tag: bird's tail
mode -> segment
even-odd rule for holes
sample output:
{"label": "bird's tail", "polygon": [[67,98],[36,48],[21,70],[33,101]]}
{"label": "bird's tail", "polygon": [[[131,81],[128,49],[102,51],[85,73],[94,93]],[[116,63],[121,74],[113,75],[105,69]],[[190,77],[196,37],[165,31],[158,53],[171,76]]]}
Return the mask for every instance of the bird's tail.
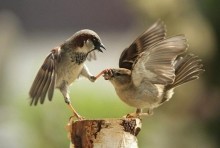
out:
{"label": "bird's tail", "polygon": [[175,69],[175,73],[176,77],[175,78],[174,83],[171,84],[167,86],[167,88],[168,90],[178,86],[185,83],[199,78],[200,73],[202,73],[204,71],[203,66],[202,62],[201,64],[201,59],[200,59],[196,56],[192,54],[188,54],[184,56],[186,57],[181,57],[176,60]]}

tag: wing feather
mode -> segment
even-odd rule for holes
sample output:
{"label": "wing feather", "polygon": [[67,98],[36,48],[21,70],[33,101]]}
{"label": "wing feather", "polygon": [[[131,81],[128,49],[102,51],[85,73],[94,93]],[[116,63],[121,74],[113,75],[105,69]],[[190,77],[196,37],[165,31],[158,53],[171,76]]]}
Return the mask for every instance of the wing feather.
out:
{"label": "wing feather", "polygon": [[37,105],[39,101],[39,99],[41,104],[44,103],[44,102],[47,92],[50,97],[48,97],[50,101],[52,98],[52,96],[55,85],[55,62],[57,62],[57,57],[60,57],[56,55],[57,53],[55,49],[53,49],[51,53],[47,56],[43,64],[39,70],[34,81],[30,90],[29,93],[31,100],[30,105],[35,104],[33,105]]}
{"label": "wing feather", "polygon": [[[40,94],[40,103],[43,104],[46,96],[46,94],[48,91],[50,84],[51,84],[52,76],[54,72],[54,62],[52,61],[50,62],[50,66],[47,70],[47,75],[45,75],[44,82],[45,83],[40,84],[43,86],[41,87],[43,88],[39,89],[41,93]],[[53,59],[49,59],[51,60]]]}
{"label": "wing feather", "polygon": [[134,62],[140,53],[149,49],[149,47],[160,41],[164,39],[166,35],[166,28],[164,24],[161,20],[159,20],[155,23],[148,29],[143,33],[127,48],[123,51],[120,57],[119,62],[119,66],[120,68],[124,68],[131,69]]}
{"label": "wing feather", "polygon": [[[52,79],[52,81],[49,87],[48,94],[48,98],[50,102],[52,100],[55,87],[56,77],[57,77],[56,73],[54,73]],[[55,70],[56,72],[56,69]]]}
{"label": "wing feather", "polygon": [[142,81],[146,80],[154,84],[161,84],[166,85],[174,82],[175,76],[175,65],[174,63],[177,56],[183,53],[187,50],[187,43],[186,39],[183,35],[179,35],[169,38],[168,38],[151,46],[150,49],[142,53],[135,62],[133,66],[132,73],[132,79],[135,85],[138,86]]}

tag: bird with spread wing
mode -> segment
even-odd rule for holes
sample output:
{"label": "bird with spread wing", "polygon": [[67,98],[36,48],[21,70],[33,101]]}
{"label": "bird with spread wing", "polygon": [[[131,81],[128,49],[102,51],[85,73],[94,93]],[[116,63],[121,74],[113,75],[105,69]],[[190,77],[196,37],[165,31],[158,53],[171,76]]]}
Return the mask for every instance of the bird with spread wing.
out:
{"label": "bird with spread wing", "polygon": [[[113,85],[117,94],[122,101],[131,106],[136,108],[136,112],[129,115],[132,116],[136,116],[147,115],[151,114],[153,109],[159,106],[170,99],[173,95],[175,88],[185,83],[199,78],[199,74],[204,71],[203,66],[200,59],[196,56],[192,54],[189,54],[186,52],[188,47],[187,41],[184,35],[178,35],[171,37],[166,37],[166,28],[163,22],[159,20],[143,33],[127,48],[122,52],[119,61],[119,68],[113,68],[104,70],[100,74],[104,74],[103,76],[105,80],[109,80]],[[143,109],[148,109],[148,112],[143,112]]]}
{"label": "bird with spread wing", "polygon": [[91,75],[85,63],[86,59],[90,60],[93,59],[95,60],[96,58],[95,50],[102,52],[101,48],[105,49],[105,48],[96,32],[88,29],[84,29],[77,32],[58,47],[54,48],[46,58],[43,64],[40,68],[37,74],[29,92],[30,99],[30,105],[37,105],[39,101],[42,105],[43,104],[47,95],[48,100],[52,101],[54,90],[55,88],[59,89],[63,96],[65,101],[70,108],[73,112],[74,116],[78,119],[83,119],[76,111],[73,107],[70,101],[69,90],[70,85],[80,76],[83,76],[87,78],[92,82],[93,82],[98,78],[92,75]]}

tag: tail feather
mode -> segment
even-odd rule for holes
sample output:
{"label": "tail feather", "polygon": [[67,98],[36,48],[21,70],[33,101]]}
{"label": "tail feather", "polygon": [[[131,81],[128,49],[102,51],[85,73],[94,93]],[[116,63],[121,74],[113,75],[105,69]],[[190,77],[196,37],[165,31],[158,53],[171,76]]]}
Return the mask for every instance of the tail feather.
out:
{"label": "tail feather", "polygon": [[199,78],[200,73],[202,73],[204,71],[203,66],[202,62],[201,64],[201,59],[200,59],[196,56],[192,54],[189,54],[185,56],[185,57],[177,59],[177,61],[175,67],[175,75],[176,75],[174,83],[166,87],[169,89],[171,89],[185,83]]}

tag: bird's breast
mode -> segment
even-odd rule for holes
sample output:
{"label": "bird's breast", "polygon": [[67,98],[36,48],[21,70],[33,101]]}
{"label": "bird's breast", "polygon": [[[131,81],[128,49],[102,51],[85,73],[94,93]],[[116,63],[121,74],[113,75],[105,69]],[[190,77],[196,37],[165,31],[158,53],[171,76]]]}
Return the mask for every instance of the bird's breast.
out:
{"label": "bird's breast", "polygon": [[152,87],[152,85],[146,86],[146,84],[144,84],[144,86],[135,87],[134,85],[132,88],[132,86],[128,89],[117,89],[116,87],[116,91],[120,99],[124,102],[130,106],[137,108],[154,108],[158,106],[158,104],[162,98],[162,94],[158,93],[157,87]]}
{"label": "bird's breast", "polygon": [[70,60],[72,59],[61,59],[63,60],[59,63],[58,63],[56,71],[57,75],[56,83],[56,87],[59,88],[65,80],[65,84],[66,82],[68,86],[69,85],[75,80],[78,78],[81,72],[83,67],[83,63],[79,64],[72,61]]}

